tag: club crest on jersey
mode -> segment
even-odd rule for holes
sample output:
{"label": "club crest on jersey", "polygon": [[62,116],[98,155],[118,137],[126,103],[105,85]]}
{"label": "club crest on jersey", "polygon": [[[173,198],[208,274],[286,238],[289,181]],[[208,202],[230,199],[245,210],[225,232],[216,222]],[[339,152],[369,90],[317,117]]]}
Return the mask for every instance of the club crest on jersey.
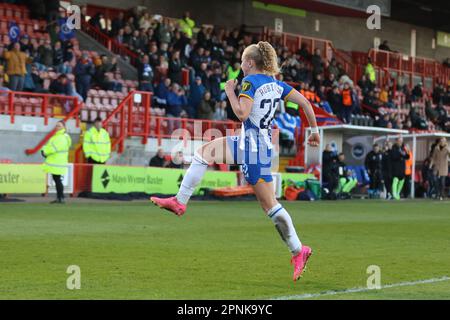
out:
{"label": "club crest on jersey", "polygon": [[246,91],[250,90],[251,87],[251,83],[247,81],[245,81],[244,83],[243,81],[242,87],[242,91]]}

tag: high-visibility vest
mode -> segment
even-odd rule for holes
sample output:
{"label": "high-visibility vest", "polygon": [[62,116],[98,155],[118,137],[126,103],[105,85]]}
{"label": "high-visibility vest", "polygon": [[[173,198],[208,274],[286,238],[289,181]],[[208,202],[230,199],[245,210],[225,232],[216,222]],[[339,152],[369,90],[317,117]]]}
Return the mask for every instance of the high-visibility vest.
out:
{"label": "high-visibility vest", "polygon": [[102,128],[98,131],[95,127],[91,127],[84,135],[83,144],[83,149],[86,159],[92,158],[95,162],[105,163],[109,159],[111,151],[111,143],[109,134],[106,130]]}
{"label": "high-visibility vest", "polygon": [[413,159],[413,155],[411,151],[410,150],[408,151],[409,155],[409,159],[405,160],[405,175],[412,175],[412,169]]}
{"label": "high-visibility vest", "polygon": [[70,136],[66,134],[65,129],[61,129],[54,134],[43,148],[42,150],[45,157],[45,161],[43,165],[43,170],[48,173],[55,175],[65,175],[67,172],[68,166],[69,150],[71,146],[72,142]]}
{"label": "high-visibility vest", "polygon": [[192,38],[193,33],[193,29],[195,25],[195,23],[192,19],[188,18],[184,18],[186,19],[180,19],[179,22],[178,20],[181,31],[185,33],[188,38]]}
{"label": "high-visibility vest", "polygon": [[365,74],[368,74],[369,78],[369,79],[371,82],[375,82],[376,78],[376,75],[375,70],[372,64],[370,63],[369,62],[366,66],[365,70]]}
{"label": "high-visibility vest", "polygon": [[350,89],[344,89],[342,92],[342,102],[344,106],[348,107],[352,106],[352,94]]}

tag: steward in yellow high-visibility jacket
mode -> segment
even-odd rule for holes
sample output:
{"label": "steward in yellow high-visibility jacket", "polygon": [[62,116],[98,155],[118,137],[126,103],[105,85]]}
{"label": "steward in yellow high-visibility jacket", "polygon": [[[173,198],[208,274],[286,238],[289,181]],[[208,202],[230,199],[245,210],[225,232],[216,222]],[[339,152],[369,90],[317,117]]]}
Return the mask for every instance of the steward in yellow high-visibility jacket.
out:
{"label": "steward in yellow high-visibility jacket", "polygon": [[193,29],[195,25],[195,24],[194,20],[190,19],[190,13],[188,12],[186,12],[183,17],[183,18],[178,20],[179,25],[180,27],[180,31],[184,33],[190,39],[192,38],[193,34]]}
{"label": "steward in yellow high-visibility jacket", "polygon": [[97,164],[105,164],[110,157],[111,149],[111,143],[109,134],[106,130],[102,128],[102,121],[99,117],[95,121],[94,126],[92,127],[85,133],[83,143],[83,150],[88,163]]}
{"label": "steward in yellow high-visibility jacket", "polygon": [[61,176],[67,174],[68,166],[69,152],[72,142],[70,136],[67,134],[64,122],[60,121],[56,125],[56,132],[48,141],[41,151],[41,154],[45,157],[45,161],[43,165],[43,170],[46,172],[51,174],[55,183],[57,194],[57,200],[51,203],[64,203],[64,189]]}

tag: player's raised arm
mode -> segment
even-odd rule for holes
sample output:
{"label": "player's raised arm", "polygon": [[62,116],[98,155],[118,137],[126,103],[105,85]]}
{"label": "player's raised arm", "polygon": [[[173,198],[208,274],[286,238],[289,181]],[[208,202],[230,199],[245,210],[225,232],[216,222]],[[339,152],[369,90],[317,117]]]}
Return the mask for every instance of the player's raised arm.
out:
{"label": "player's raised arm", "polygon": [[318,132],[317,123],[314,111],[310,103],[301,93],[294,89],[292,89],[291,93],[288,95],[287,100],[292,102],[300,106],[304,111],[306,115],[309,125],[313,129],[311,130],[312,134],[308,139],[308,143],[312,146],[318,146],[320,142],[320,137]]}
{"label": "player's raised arm", "polygon": [[244,122],[249,116],[251,112],[252,108],[253,101],[251,99],[243,97],[239,99],[238,98],[235,93],[235,89],[237,85],[237,80],[227,80],[225,87],[225,91],[228,98],[232,107],[233,111],[240,121]]}

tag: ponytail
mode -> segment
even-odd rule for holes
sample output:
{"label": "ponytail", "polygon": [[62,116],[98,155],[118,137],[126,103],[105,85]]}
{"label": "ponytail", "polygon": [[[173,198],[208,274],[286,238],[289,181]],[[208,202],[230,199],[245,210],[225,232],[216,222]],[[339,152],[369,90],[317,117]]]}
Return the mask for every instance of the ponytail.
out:
{"label": "ponytail", "polygon": [[256,68],[262,71],[269,76],[273,76],[277,75],[280,71],[277,60],[277,55],[275,50],[269,42],[261,41],[257,44],[253,44],[247,47],[244,51],[243,55],[247,58],[252,60],[255,62]]}

